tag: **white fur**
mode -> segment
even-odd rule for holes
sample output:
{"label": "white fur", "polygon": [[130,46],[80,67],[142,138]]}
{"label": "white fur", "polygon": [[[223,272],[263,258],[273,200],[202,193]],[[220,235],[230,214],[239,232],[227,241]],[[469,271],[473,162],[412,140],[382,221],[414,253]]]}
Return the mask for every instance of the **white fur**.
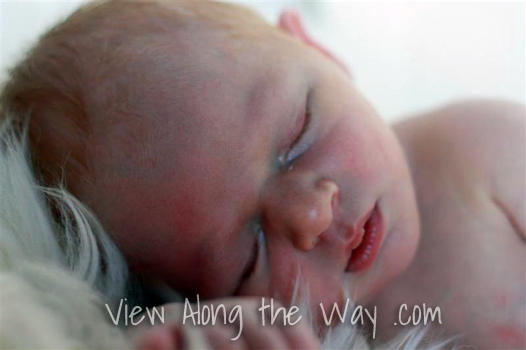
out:
{"label": "white fur", "polygon": [[[114,303],[124,295],[127,267],[120,254],[89,210],[63,189],[44,188],[37,185],[28,159],[25,133],[20,137],[15,133],[12,120],[2,120],[0,127],[0,297],[1,304],[0,321],[1,326],[0,346],[7,349],[24,348],[52,348],[71,349],[124,348],[129,347],[122,331],[109,323],[107,315],[103,314],[103,303]],[[54,222],[47,200],[55,201],[63,219],[62,223]],[[100,273],[103,260],[107,263],[106,273]]]}

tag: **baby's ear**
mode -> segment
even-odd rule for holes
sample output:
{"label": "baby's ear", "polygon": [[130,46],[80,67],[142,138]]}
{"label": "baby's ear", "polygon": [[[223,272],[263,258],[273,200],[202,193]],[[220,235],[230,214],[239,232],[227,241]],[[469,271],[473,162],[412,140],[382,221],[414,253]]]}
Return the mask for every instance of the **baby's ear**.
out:
{"label": "baby's ear", "polygon": [[320,44],[313,40],[304,28],[301,22],[299,15],[295,11],[291,10],[285,10],[280,14],[278,26],[283,30],[303,41],[306,44],[314,48],[333,61],[338,65],[350,76],[350,72],[346,66],[337,58],[333,54]]}

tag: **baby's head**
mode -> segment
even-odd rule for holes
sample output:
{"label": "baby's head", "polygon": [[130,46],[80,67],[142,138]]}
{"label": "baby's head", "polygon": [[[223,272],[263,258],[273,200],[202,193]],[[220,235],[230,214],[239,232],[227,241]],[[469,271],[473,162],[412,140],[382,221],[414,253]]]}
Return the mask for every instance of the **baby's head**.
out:
{"label": "baby's head", "polygon": [[244,8],[228,4],[193,2],[107,2],[86,7],[46,35],[18,68],[4,91],[4,105],[18,115],[30,115],[30,137],[35,163],[47,185],[64,180],[68,188],[94,211],[125,256],[132,270],[153,279],[161,279],[185,295],[207,297],[235,295],[260,295],[276,297],[288,304],[297,280],[309,290],[311,304],[341,302],[344,288],[360,303],[405,268],[412,259],[418,238],[418,217],[409,170],[396,137],[356,89],[342,65],[308,36],[293,13],[284,13],[275,28]]}

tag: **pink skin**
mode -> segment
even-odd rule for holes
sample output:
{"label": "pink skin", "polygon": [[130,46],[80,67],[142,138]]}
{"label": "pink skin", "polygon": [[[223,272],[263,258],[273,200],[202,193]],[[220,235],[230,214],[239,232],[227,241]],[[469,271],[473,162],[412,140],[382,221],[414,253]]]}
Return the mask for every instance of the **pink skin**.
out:
{"label": "pink skin", "polygon": [[[275,296],[288,304],[298,273],[303,284],[310,287],[311,305],[341,303],[343,286],[357,302],[362,302],[407,267],[414,254],[419,235],[417,208],[407,164],[396,137],[355,88],[345,71],[302,31],[296,31],[300,22],[289,12],[280,19],[281,27],[289,33],[264,25],[259,41],[247,40],[241,53],[227,44],[196,34],[196,38],[180,37],[181,43],[170,54],[178,56],[147,66],[146,80],[128,82],[138,90],[136,97],[144,107],[137,112],[145,118],[125,117],[117,127],[108,127],[103,119],[94,123],[95,146],[93,150],[94,177],[99,193],[83,192],[131,264],[132,270],[164,281],[187,295],[215,298],[234,294]],[[359,222],[375,205],[379,206],[385,230],[378,257],[369,269],[355,273],[345,271],[350,256],[349,245]],[[257,235],[248,225],[254,220],[260,221],[266,240],[266,248],[258,257],[253,274],[239,286],[240,279],[253,254]],[[207,69],[191,69],[175,77],[170,69],[176,60],[184,68],[197,64]],[[290,148],[302,128],[306,111],[310,112],[311,120],[302,139]],[[202,50],[215,46],[218,55],[202,54]],[[286,163],[280,161],[289,150],[294,158]],[[184,46],[185,40],[199,44]]]}
{"label": "pink skin", "polygon": [[497,326],[493,328],[495,338],[503,344],[506,344],[507,346],[519,348],[524,346],[524,341],[526,337],[525,332],[517,329],[517,327],[511,326]]}
{"label": "pink skin", "polygon": [[141,350],[155,350],[178,349],[182,349],[183,345],[181,331],[174,326],[159,326],[153,327],[151,329],[144,333],[136,347]]}

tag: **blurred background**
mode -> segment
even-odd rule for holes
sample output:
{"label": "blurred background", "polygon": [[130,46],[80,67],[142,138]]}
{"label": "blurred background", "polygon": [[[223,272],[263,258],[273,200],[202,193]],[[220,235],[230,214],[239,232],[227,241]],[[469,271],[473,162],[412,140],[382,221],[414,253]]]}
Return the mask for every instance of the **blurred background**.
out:
{"label": "blurred background", "polygon": [[[282,9],[295,9],[302,15],[305,25],[313,37],[330,49],[347,64],[353,73],[356,83],[386,119],[392,122],[411,114],[455,100],[473,97],[498,97],[525,103],[525,2],[505,3],[378,3],[303,1],[288,2],[278,1],[256,1],[246,2],[232,1],[252,7],[271,22],[275,24]],[[5,79],[7,67],[12,66],[43,31],[70,13],[83,2],[79,0],[59,1],[12,1],[0,0],[0,80]]]}

